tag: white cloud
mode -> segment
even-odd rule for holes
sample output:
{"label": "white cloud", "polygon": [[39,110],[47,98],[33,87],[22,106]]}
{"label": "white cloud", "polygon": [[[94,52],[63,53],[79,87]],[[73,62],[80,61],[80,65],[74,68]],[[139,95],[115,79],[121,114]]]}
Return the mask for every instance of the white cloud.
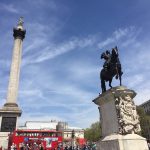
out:
{"label": "white cloud", "polygon": [[78,48],[79,49],[85,48],[85,47],[93,45],[95,41],[94,40],[93,38],[89,37],[87,38],[80,39],[78,38],[74,38],[69,41],[63,43],[56,46],[57,45],[53,46],[55,45],[48,46],[35,54],[32,54],[32,55],[25,58],[24,59],[24,64],[37,63],[39,63],[49,59],[52,59],[58,56],[68,52],[74,50]]}
{"label": "white cloud", "polygon": [[129,46],[129,45],[134,43],[135,45],[136,39],[136,38],[139,34],[141,31],[141,29],[136,29],[135,27],[131,26],[132,27],[124,28],[120,28],[114,31],[111,36],[107,38],[103,41],[99,43],[98,42],[98,47],[101,48],[109,47],[111,45],[115,46],[119,44],[119,47],[125,47]]}
{"label": "white cloud", "polygon": [[18,9],[16,9],[16,7],[12,4],[6,4],[0,3],[1,7],[0,8],[1,10],[5,10],[11,13],[18,13],[16,14],[20,13]]}
{"label": "white cloud", "polygon": [[125,77],[125,79],[124,80],[127,85],[128,83],[128,87],[132,87],[131,88],[138,86],[142,83],[143,83],[144,79],[144,78],[143,74],[134,74],[136,75],[132,75]]}
{"label": "white cloud", "polygon": [[5,59],[6,60],[2,59],[4,60],[0,60],[0,66],[3,68],[9,68],[11,63],[11,60]]}
{"label": "white cloud", "polygon": [[55,3],[56,2],[52,0],[48,0],[47,2],[44,0],[45,1],[41,0],[31,0],[33,1],[28,0],[28,2],[36,7],[43,8],[41,7],[47,8],[47,7],[52,10],[55,11],[53,10],[58,10],[60,3],[59,5]]}

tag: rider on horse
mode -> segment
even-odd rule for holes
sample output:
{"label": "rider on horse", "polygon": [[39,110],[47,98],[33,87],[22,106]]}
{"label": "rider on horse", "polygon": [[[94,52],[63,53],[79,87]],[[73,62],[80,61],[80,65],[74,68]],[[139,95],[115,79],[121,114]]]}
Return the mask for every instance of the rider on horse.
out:
{"label": "rider on horse", "polygon": [[[109,63],[113,63],[111,61],[112,58],[113,60],[113,57],[109,50],[106,50],[106,52],[103,52],[101,55],[101,59],[105,58],[104,59],[105,61],[103,67],[104,70],[107,71],[110,69],[110,65],[112,65]],[[118,55],[118,51],[117,47],[113,48],[112,49],[112,54],[114,50],[117,57],[117,60],[116,65],[120,65],[121,67],[121,65]]]}
{"label": "rider on horse", "polygon": [[118,79],[119,77],[120,83],[121,86],[121,77],[123,73],[121,68],[121,64],[119,58],[118,50],[116,46],[115,48],[112,48],[111,54],[108,50],[106,51],[101,54],[101,59],[104,59],[105,61],[103,67],[103,68],[100,73],[100,77],[101,81],[102,92],[105,92],[106,90],[105,82],[109,81],[109,86],[112,87],[111,85],[112,79],[115,75],[115,78]]}
{"label": "rider on horse", "polygon": [[105,58],[104,59],[105,61],[103,67],[106,72],[109,68],[110,67],[110,63],[111,57],[110,51],[106,50],[107,51],[101,54],[101,59]]}

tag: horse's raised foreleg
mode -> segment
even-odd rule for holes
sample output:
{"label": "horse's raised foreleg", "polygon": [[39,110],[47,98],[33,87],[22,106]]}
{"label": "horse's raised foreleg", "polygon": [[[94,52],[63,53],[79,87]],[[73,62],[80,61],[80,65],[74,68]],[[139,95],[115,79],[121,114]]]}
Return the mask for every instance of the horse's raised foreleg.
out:
{"label": "horse's raised foreleg", "polygon": [[101,85],[102,93],[106,91],[106,89],[105,80],[101,79]]}

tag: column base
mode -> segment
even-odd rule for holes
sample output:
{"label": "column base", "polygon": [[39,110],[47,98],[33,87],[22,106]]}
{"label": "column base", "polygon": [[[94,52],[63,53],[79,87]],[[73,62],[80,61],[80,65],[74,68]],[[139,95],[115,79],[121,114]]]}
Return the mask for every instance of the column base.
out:
{"label": "column base", "polygon": [[0,110],[0,147],[2,146],[3,148],[8,149],[8,135],[17,128],[18,117],[20,117],[22,112],[21,110],[16,103],[5,103],[3,107]]}
{"label": "column base", "polygon": [[2,147],[3,150],[6,149],[8,149],[8,135],[11,133],[9,132],[0,132],[0,149]]}
{"label": "column base", "polygon": [[4,113],[11,113],[9,112],[13,113],[17,113],[20,117],[22,112],[21,110],[16,103],[5,103],[4,105],[0,110],[0,115]]}
{"label": "column base", "polygon": [[101,140],[97,142],[97,150],[149,150],[148,147],[146,139],[136,134],[132,134],[122,135],[117,134],[115,135],[116,134],[107,136]]}
{"label": "column base", "polygon": [[17,104],[13,103],[6,103],[0,110],[0,132],[11,132],[15,130],[16,129],[18,117],[20,117],[22,112],[20,108],[19,108]]}

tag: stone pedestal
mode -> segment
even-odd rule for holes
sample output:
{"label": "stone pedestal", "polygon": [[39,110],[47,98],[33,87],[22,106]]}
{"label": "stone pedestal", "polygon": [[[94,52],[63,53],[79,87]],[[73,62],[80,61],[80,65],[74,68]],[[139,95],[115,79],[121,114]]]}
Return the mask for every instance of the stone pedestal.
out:
{"label": "stone pedestal", "polygon": [[2,150],[7,149],[8,149],[8,135],[11,133],[9,132],[0,132],[0,147],[2,147]]}
{"label": "stone pedestal", "polygon": [[21,116],[22,111],[21,111],[17,105],[18,104],[13,105],[9,104],[6,103],[3,107],[4,108],[0,109],[0,132],[11,132],[15,130],[16,129],[18,117]]}
{"label": "stone pedestal", "polygon": [[142,137],[136,134],[129,134],[125,135],[115,134],[113,135],[107,136],[99,141],[98,143],[97,141],[97,150],[148,150],[148,148],[145,138]]}
{"label": "stone pedestal", "polygon": [[148,150],[146,139],[136,134],[141,131],[141,130],[139,122],[139,116],[138,116],[136,111],[136,107],[133,100],[136,94],[133,90],[127,89],[127,88],[123,86],[118,86],[120,87],[115,87],[105,92],[95,99],[92,101],[99,106],[100,113],[100,117],[102,129],[102,139],[97,143],[98,147],[98,150]]}
{"label": "stone pedestal", "polygon": [[22,111],[19,109],[18,105],[14,103],[15,104],[11,104],[7,103],[1,108],[3,109],[0,109],[0,146],[1,146],[6,149],[8,148],[8,135],[17,128],[18,120],[18,119],[21,115]]}

